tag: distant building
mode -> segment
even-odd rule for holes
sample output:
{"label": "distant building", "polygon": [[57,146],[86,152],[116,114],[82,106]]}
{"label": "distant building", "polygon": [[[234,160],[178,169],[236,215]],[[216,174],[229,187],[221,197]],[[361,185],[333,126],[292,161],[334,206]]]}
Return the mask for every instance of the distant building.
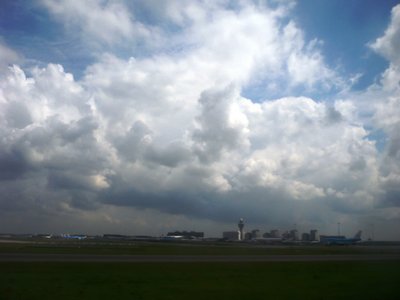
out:
{"label": "distant building", "polygon": [[252,233],[250,232],[246,232],[244,238],[244,240],[251,240],[252,238]]}
{"label": "distant building", "polygon": [[275,238],[280,238],[281,236],[280,231],[278,229],[274,229],[270,231],[270,237]]}
{"label": "distant building", "polygon": [[286,232],[285,230],[282,234],[282,238],[286,240],[291,239],[291,237],[290,232],[286,230]]}
{"label": "distant building", "polygon": [[296,241],[299,240],[299,234],[298,230],[294,229],[290,231],[290,232],[292,239]]}
{"label": "distant building", "polygon": [[311,239],[310,238],[310,234],[308,233],[303,233],[302,236],[301,240],[304,241],[310,241]]}
{"label": "distant building", "polygon": [[292,229],[292,230],[284,232],[282,235],[282,236],[285,240],[289,240],[298,241],[299,239],[299,234],[297,230],[296,229]]}
{"label": "distant building", "polygon": [[314,230],[316,229],[310,231],[310,241],[319,241],[320,239],[318,230]]}
{"label": "distant building", "polygon": [[244,229],[244,220],[242,217],[239,221],[238,225],[239,231],[239,240],[243,240],[245,237],[243,229]]}
{"label": "distant building", "polygon": [[236,241],[240,240],[240,232],[238,231],[227,231],[223,232],[223,239],[230,241]]}
{"label": "distant building", "polygon": [[271,232],[266,232],[261,236],[264,238],[271,238],[272,237],[270,233]]}
{"label": "distant building", "polygon": [[257,239],[261,238],[261,234],[259,229],[255,229],[251,231],[251,238],[253,239]]}

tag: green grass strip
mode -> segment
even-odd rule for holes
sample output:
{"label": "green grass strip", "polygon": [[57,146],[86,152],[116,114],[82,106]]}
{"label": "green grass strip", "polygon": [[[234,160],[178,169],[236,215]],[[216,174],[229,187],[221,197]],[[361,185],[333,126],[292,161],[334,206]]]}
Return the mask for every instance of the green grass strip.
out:
{"label": "green grass strip", "polygon": [[0,299],[50,299],[54,300],[71,299],[186,299],[249,299],[253,300],[260,299],[399,299],[400,273],[400,262],[283,262],[259,263],[90,263],[0,263]]}

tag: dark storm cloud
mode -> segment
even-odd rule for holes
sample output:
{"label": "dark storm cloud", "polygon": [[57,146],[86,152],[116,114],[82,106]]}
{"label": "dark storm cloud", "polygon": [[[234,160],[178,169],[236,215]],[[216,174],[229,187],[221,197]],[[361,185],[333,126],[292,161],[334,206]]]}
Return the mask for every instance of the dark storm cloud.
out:
{"label": "dark storm cloud", "polygon": [[3,144],[0,150],[0,180],[13,180],[17,179],[21,177],[32,168],[29,158],[29,153],[25,146],[20,144],[12,145],[5,145]]}
{"label": "dark storm cloud", "polygon": [[145,138],[146,136],[150,137],[152,132],[142,121],[136,121],[125,135],[115,139],[115,145],[121,155],[125,158],[130,161],[135,161],[142,156],[148,145],[147,146]]}
{"label": "dark storm cloud", "polygon": [[148,148],[145,154],[145,159],[154,163],[157,165],[162,165],[168,167],[174,168],[181,164],[186,162],[192,158],[192,152],[184,146],[177,142],[173,142],[168,145],[162,148],[158,148],[157,146],[148,147]]}
{"label": "dark storm cloud", "polygon": [[387,154],[390,158],[395,159],[399,161],[400,159],[400,122],[396,124],[395,123],[392,134],[390,135],[390,139],[388,144],[387,147]]}
{"label": "dark storm cloud", "polygon": [[180,214],[200,219],[209,219],[221,222],[230,222],[237,219],[237,216],[242,216],[255,223],[264,224],[266,223],[280,225],[291,225],[294,223],[304,221],[304,219],[317,223],[323,223],[324,221],[319,212],[326,204],[316,201],[311,201],[307,203],[292,200],[289,195],[285,195],[282,191],[264,189],[259,187],[255,187],[248,191],[227,193],[223,194],[208,192],[198,193],[177,191],[160,193],[160,194],[149,192],[144,193],[134,190],[127,190],[120,192],[107,192],[101,195],[104,202],[109,204],[125,206],[135,206],[143,209],[152,208],[168,213],[178,215]]}
{"label": "dark storm cloud", "polygon": [[382,176],[383,195],[384,205],[389,206],[387,207],[394,206],[400,207],[400,177],[398,174],[400,170],[400,130],[400,123],[395,125],[393,132],[390,132],[384,158],[380,169]]}
{"label": "dark storm cloud", "polygon": [[70,172],[66,171],[50,171],[47,177],[48,179],[48,187],[57,190],[64,189],[62,190],[73,191],[78,190],[89,191],[93,189],[92,185],[89,178],[85,175],[81,175],[71,168]]}

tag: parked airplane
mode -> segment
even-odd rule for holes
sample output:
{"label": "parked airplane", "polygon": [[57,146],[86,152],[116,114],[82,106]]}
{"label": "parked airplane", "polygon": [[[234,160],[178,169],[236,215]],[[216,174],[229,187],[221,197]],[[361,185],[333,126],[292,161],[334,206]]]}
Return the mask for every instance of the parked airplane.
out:
{"label": "parked airplane", "polygon": [[322,244],[333,245],[351,245],[361,241],[361,236],[362,232],[360,229],[353,238],[347,238],[343,236],[328,236],[321,238],[321,242]]}
{"label": "parked airplane", "polygon": [[159,239],[164,240],[169,240],[167,241],[174,240],[180,240],[184,239],[184,236],[176,235],[167,236],[169,235],[165,236],[164,236]]}
{"label": "parked airplane", "polygon": [[62,234],[61,237],[67,239],[73,239],[82,240],[87,238],[87,236],[83,235],[74,235],[66,234]]}

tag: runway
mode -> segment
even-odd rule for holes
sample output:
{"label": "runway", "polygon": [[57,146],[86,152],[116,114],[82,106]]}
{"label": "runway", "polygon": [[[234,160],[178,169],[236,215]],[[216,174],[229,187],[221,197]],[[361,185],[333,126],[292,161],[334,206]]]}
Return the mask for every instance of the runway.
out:
{"label": "runway", "polygon": [[171,262],[175,263],[196,262],[291,262],[324,261],[396,261],[400,260],[400,255],[368,255],[351,255],[347,254],[339,255],[203,255],[115,255],[96,255],[74,254],[28,254],[0,253],[0,262],[111,262],[142,263]]}

